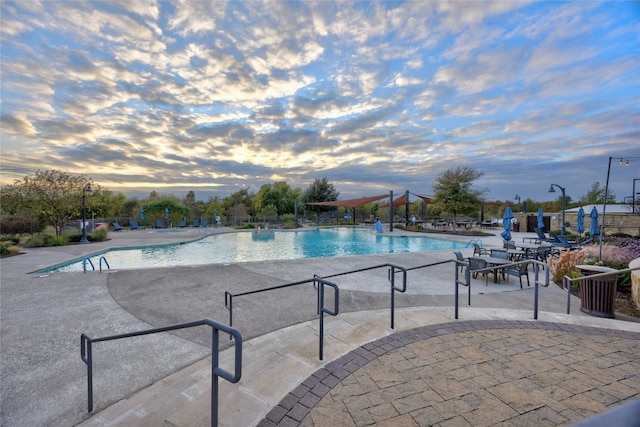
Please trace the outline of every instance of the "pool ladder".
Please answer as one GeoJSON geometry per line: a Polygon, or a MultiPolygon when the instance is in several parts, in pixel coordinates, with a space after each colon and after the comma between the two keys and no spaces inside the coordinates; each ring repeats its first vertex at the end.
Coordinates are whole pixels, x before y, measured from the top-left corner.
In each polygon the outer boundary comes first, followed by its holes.
{"type": "MultiPolygon", "coordinates": [[[[95,271],[95,267],[93,263],[89,257],[83,259],[83,273],[86,273],[87,269],[87,262],[91,267],[94,272],[95,271]]],[[[108,262],[104,256],[99,257],[99,271],[102,272],[102,269],[103,261],[107,268],[107,269],[111,269],[108,262]]]]}

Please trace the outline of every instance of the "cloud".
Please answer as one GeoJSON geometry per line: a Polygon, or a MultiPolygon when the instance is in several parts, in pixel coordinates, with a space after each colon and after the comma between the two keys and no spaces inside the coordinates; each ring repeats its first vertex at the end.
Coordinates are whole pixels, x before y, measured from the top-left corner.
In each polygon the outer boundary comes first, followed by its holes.
{"type": "MultiPolygon", "coordinates": [[[[452,166],[469,165],[487,172],[482,180],[495,197],[510,197],[516,187],[520,196],[549,197],[530,176],[567,180],[567,187],[588,189],[593,181],[604,181],[601,170],[581,165],[606,163],[608,155],[636,155],[639,66],[637,13],[629,3],[451,2],[157,2],[8,2],[0,3],[2,49],[0,123],[3,185],[43,167],[81,174],[90,169],[93,180],[116,190],[153,189],[154,182],[168,191],[187,191],[190,185],[223,197],[243,182],[256,188],[274,178],[302,188],[320,176],[335,180],[343,196],[409,189],[427,195],[436,176],[452,166]]],[[[612,176],[612,186],[624,186],[630,177],[620,171],[612,176]]]]}

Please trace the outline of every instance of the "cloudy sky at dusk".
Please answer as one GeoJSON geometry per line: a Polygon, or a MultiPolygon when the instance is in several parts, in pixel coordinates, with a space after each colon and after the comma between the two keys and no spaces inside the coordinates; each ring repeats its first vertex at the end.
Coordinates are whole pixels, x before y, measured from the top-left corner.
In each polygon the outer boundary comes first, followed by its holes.
{"type": "Polygon", "coordinates": [[[620,200],[632,193],[633,180],[640,177],[640,2],[364,2],[150,1],[5,1],[1,2],[1,185],[46,168],[86,175],[104,187],[131,196],[146,196],[151,191],[180,196],[193,189],[198,199],[228,195],[244,185],[256,192],[262,184],[282,181],[305,190],[316,178],[328,177],[345,199],[407,190],[431,195],[433,180],[443,171],[458,166],[472,166],[486,173],[476,184],[489,189],[488,199],[513,200],[515,194],[538,201],[557,199],[548,192],[550,182],[560,184],[574,200],[586,193],[594,182],[605,184],[609,157],[613,157],[610,186],[620,200]]]}

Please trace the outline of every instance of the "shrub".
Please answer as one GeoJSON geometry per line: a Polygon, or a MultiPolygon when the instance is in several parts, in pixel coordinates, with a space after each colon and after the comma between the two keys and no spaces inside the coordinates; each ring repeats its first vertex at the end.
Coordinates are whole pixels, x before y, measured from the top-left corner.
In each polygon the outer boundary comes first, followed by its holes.
{"type": "Polygon", "coordinates": [[[20,247],[7,242],[4,242],[0,243],[0,255],[7,255],[20,253],[21,249],[20,247]]]}
{"type": "Polygon", "coordinates": [[[234,228],[240,230],[247,229],[254,229],[255,227],[254,225],[250,223],[248,223],[238,226],[237,226],[234,228]]]}
{"type": "Polygon", "coordinates": [[[20,239],[19,237],[11,236],[3,236],[1,237],[0,238],[0,242],[5,243],[5,242],[12,243],[15,245],[19,244],[20,239]]]}
{"type": "Polygon", "coordinates": [[[99,229],[94,231],[88,236],[88,240],[91,241],[103,241],[107,240],[108,233],[108,229],[99,229]]]}
{"type": "Polygon", "coordinates": [[[52,236],[49,241],[49,246],[63,246],[68,244],[69,242],[69,236],[65,236],[63,235],[61,236],[52,236]]]}
{"type": "Polygon", "coordinates": [[[23,246],[28,248],[49,246],[49,242],[51,238],[51,235],[47,234],[36,234],[27,240],[23,245],[23,246]]]}
{"type": "Polygon", "coordinates": [[[584,249],[578,250],[567,250],[561,251],[560,255],[556,258],[550,257],[548,262],[549,266],[549,270],[552,275],[553,282],[561,285],[564,275],[568,276],[572,278],[576,278],[580,276],[580,271],[575,266],[584,263],[588,255],[584,249]]]}

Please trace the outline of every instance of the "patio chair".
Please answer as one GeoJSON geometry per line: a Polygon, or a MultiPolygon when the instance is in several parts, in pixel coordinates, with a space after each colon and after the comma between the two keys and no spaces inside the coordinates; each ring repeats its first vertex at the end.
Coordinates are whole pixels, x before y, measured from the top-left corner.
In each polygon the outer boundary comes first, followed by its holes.
{"type": "Polygon", "coordinates": [[[479,256],[485,256],[489,255],[489,251],[485,248],[481,247],[480,244],[474,242],[473,244],[474,250],[474,256],[478,255],[479,256]]]}
{"type": "Polygon", "coordinates": [[[121,231],[123,229],[121,225],[117,222],[115,222],[112,224],[114,231],[121,231]]]}
{"type": "MultiPolygon", "coordinates": [[[[508,260],[509,258],[508,254],[505,250],[495,249],[491,249],[490,254],[491,257],[499,258],[508,260]]],[[[505,277],[504,269],[496,269],[498,270],[494,270],[494,274],[501,274],[503,279],[506,280],[506,275],[505,277]]]]}
{"type": "Polygon", "coordinates": [[[203,219],[200,226],[203,228],[206,228],[208,225],[208,220],[204,219],[204,221],[203,219]]]}
{"type": "Polygon", "coordinates": [[[130,229],[133,230],[137,230],[139,227],[139,225],[137,221],[135,220],[131,220],[130,223],[130,229]]]}
{"type": "MultiPolygon", "coordinates": [[[[464,262],[464,258],[461,252],[459,251],[454,251],[455,256],[456,254],[456,258],[459,262],[460,261],[464,262]]],[[[464,266],[462,265],[460,265],[460,272],[463,272],[464,268],[464,266]]]]}
{"type": "Polygon", "coordinates": [[[527,280],[527,285],[530,286],[528,274],[528,263],[522,263],[517,266],[508,267],[502,270],[503,276],[506,272],[508,282],[508,276],[512,275],[518,277],[520,281],[520,286],[522,290],[522,276],[526,276],[527,280]]]}
{"type": "Polygon", "coordinates": [[[181,220],[178,226],[180,227],[178,228],[182,228],[186,227],[186,222],[185,220],[181,220]]]}
{"type": "Polygon", "coordinates": [[[199,227],[199,219],[194,219],[192,225],[192,227],[199,227]]]}
{"type": "Polygon", "coordinates": [[[163,220],[159,220],[161,219],[157,220],[156,221],[155,228],[164,228],[164,224],[163,220]]]}
{"type": "MultiPolygon", "coordinates": [[[[471,257],[473,258],[469,258],[469,270],[471,274],[474,279],[477,278],[478,272],[473,272],[476,270],[484,269],[488,267],[486,261],[480,258],[475,258],[471,257]]],[[[481,273],[481,274],[485,276],[485,280],[487,287],[488,285],[488,275],[486,271],[481,273]]]]}

